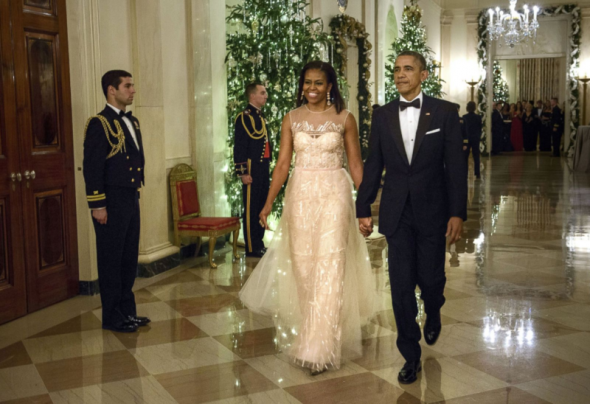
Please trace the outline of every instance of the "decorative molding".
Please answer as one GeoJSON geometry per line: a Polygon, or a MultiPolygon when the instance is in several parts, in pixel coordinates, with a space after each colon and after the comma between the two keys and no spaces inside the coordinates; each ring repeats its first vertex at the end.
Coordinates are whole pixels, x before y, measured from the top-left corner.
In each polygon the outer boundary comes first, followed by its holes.
{"type": "Polygon", "coordinates": [[[338,15],[332,19],[330,23],[331,33],[336,45],[336,50],[333,61],[335,67],[342,77],[346,77],[346,72],[348,68],[348,63],[347,53],[348,45],[347,40],[351,41],[355,40],[358,48],[358,62],[359,74],[358,93],[357,97],[359,108],[359,135],[363,160],[368,156],[369,140],[371,124],[372,108],[372,95],[370,91],[370,73],[372,44],[367,39],[369,35],[366,31],[365,25],[348,15],[338,15]]]}

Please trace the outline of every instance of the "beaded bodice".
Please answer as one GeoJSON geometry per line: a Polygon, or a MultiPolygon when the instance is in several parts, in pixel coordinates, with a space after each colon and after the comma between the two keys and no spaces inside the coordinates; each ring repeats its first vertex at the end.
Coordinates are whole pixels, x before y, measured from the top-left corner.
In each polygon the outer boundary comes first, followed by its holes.
{"type": "Polygon", "coordinates": [[[305,169],[337,169],[343,167],[344,159],[344,129],[349,110],[344,110],[338,115],[334,106],[323,112],[318,113],[310,111],[305,105],[290,112],[291,127],[293,138],[295,155],[295,167],[305,169]]]}

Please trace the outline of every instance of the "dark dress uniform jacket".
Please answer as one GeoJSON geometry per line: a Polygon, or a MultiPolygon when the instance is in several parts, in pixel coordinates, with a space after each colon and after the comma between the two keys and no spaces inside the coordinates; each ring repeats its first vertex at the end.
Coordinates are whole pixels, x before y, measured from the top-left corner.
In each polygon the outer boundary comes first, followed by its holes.
{"type": "Polygon", "coordinates": [[[84,143],[84,155],[83,172],[86,185],[86,193],[89,207],[93,209],[107,206],[107,200],[108,196],[105,192],[105,187],[109,186],[139,188],[144,184],[144,169],[145,161],[140,127],[138,119],[133,116],[128,117],[134,126],[136,137],[140,150],[136,146],[131,134],[122,118],[111,107],[107,106],[95,117],[90,118],[87,124],[84,143]],[[124,134],[124,142],[114,137],[110,130],[117,134],[117,123],[124,134]],[[102,118],[111,126],[104,127],[102,118]]]}
{"type": "Polygon", "coordinates": [[[250,103],[247,108],[236,116],[234,134],[235,134],[234,153],[235,174],[239,176],[249,174],[253,180],[251,185],[243,185],[243,204],[244,210],[243,217],[244,237],[247,253],[258,252],[264,248],[263,239],[265,231],[258,223],[260,213],[266,201],[270,184],[269,175],[270,162],[272,158],[272,145],[270,141],[270,133],[266,127],[267,137],[263,133],[266,123],[263,113],[250,103]],[[267,139],[269,143],[269,157],[264,157],[267,139]]]}

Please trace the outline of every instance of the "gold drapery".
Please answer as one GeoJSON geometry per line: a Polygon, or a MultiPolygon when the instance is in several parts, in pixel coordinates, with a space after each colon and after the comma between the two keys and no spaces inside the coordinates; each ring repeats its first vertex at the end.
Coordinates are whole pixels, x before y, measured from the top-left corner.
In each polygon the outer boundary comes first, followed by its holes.
{"type": "Polygon", "coordinates": [[[520,85],[519,100],[532,100],[535,102],[539,100],[545,101],[559,95],[559,58],[541,58],[537,59],[520,59],[519,79],[520,85]]]}

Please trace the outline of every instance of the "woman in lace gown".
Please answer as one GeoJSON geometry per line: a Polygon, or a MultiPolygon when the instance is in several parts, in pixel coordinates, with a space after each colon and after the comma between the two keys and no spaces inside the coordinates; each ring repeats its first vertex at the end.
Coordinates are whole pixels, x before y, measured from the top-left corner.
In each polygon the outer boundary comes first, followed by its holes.
{"type": "Polygon", "coordinates": [[[260,216],[260,224],[268,228],[267,219],[276,196],[288,177],[294,151],[295,162],[285,195],[283,214],[270,247],[240,292],[240,298],[251,311],[273,316],[277,332],[276,339],[280,349],[299,365],[310,369],[313,376],[331,368],[339,368],[343,359],[353,359],[362,355],[361,328],[376,312],[375,277],[372,272],[366,244],[356,227],[352,182],[344,166],[345,151],[352,178],[357,189],[362,179],[363,170],[356,119],[346,110],[337,85],[336,73],[330,64],[311,61],[302,71],[299,82],[298,108],[288,113],[283,120],[279,157],[273,175],[268,198],[260,216]]]}

